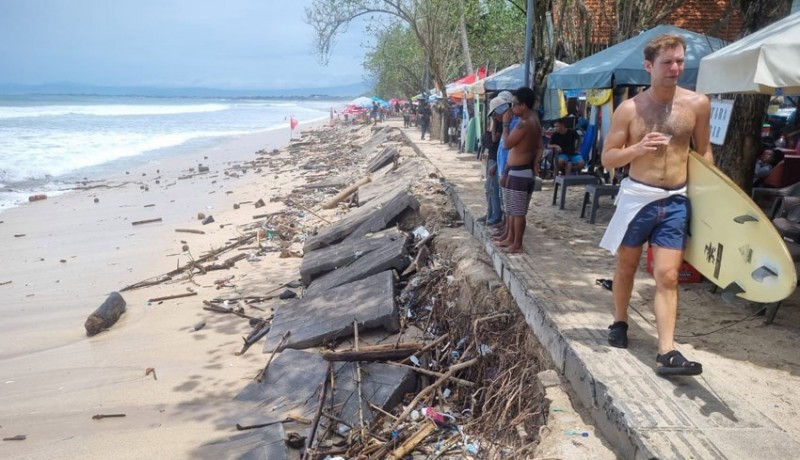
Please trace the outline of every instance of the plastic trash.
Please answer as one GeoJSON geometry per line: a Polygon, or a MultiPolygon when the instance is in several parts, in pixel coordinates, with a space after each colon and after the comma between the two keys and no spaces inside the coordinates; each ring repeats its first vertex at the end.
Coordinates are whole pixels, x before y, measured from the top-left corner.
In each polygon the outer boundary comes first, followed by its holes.
{"type": "Polygon", "coordinates": [[[455,418],[449,414],[445,414],[441,413],[430,407],[422,407],[422,412],[425,416],[431,420],[438,426],[442,428],[448,428],[452,427],[455,423],[455,418]]]}

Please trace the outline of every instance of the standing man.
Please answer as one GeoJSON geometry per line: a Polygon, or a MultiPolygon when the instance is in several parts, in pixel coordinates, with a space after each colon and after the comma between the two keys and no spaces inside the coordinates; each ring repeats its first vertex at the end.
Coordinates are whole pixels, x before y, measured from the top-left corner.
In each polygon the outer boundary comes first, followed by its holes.
{"type": "Polygon", "coordinates": [[[512,93],[511,109],[503,114],[503,129],[504,145],[509,151],[508,161],[500,179],[500,185],[504,187],[503,194],[507,219],[506,225],[508,233],[506,239],[497,243],[504,253],[523,253],[522,243],[526,224],[526,217],[535,182],[534,176],[538,174],[539,160],[542,154],[542,129],[537,116],[532,112],[536,94],[531,88],[521,87],[512,93]],[[520,119],[513,131],[509,131],[512,117],[512,113],[520,119]]]}
{"type": "Polygon", "coordinates": [[[576,147],[579,143],[580,137],[575,130],[568,129],[563,119],[559,119],[554,123],[556,130],[551,136],[550,141],[547,147],[552,148],[557,155],[557,161],[558,171],[566,175],[570,175],[573,167],[577,168],[578,171],[582,170],[584,163],[582,155],[576,153],[576,147]]]}
{"type": "MultiPolygon", "coordinates": [[[[429,105],[426,103],[421,103],[418,113],[419,115],[419,120],[421,131],[421,140],[424,140],[426,134],[429,128],[431,116],[431,111],[429,105]]],[[[430,141],[430,134],[429,139],[430,141]]]]}
{"type": "Polygon", "coordinates": [[[485,186],[487,205],[487,213],[484,219],[487,226],[495,226],[501,223],[502,219],[502,213],[500,203],[499,179],[497,161],[498,151],[500,139],[502,135],[502,115],[508,110],[510,110],[510,103],[505,102],[502,98],[495,98],[490,101],[489,110],[489,125],[483,137],[483,143],[487,149],[486,175],[485,186]]]}
{"type": "Polygon", "coordinates": [[[690,204],[686,194],[690,142],[708,160],[713,162],[710,140],[710,103],[706,96],[678,87],[678,81],[684,69],[686,43],[680,35],[662,35],[652,40],[644,49],[644,67],[651,77],[651,85],[649,89],[622,103],[614,113],[601,157],[603,166],[609,169],[630,165],[629,177],[622,181],[615,213],[600,244],[618,257],[613,286],[615,308],[614,322],[609,328],[608,342],[612,347],[627,348],[628,310],[634,279],[645,241],[653,247],[655,288],[654,306],[658,335],[658,350],[656,358],[656,372],[661,375],[700,375],[703,365],[688,360],[675,349],[674,338],[678,301],[678,272],[682,263],[690,214],[690,204]]]}

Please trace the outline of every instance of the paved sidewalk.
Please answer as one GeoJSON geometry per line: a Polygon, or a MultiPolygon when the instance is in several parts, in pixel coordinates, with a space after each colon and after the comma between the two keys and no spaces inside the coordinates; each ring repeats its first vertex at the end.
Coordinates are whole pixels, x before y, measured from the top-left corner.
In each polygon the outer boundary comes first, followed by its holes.
{"type": "Polygon", "coordinates": [[[780,310],[775,324],[766,326],[759,317],[736,323],[754,311],[755,306],[744,302],[726,304],[708,283],[681,285],[678,327],[678,347],[687,357],[704,363],[703,376],[663,379],[655,375],[656,335],[652,310],[653,281],[644,269],[644,257],[630,303],[638,312],[630,310],[630,346],[625,350],[608,347],[605,330],[612,321],[612,294],[596,285],[596,278],[613,278],[614,259],[597,245],[614,208],[610,197],[603,197],[595,226],[579,216],[583,187],[570,187],[565,211],[552,206],[552,181],[545,181],[543,191],[534,194],[524,243],[525,255],[501,255],[488,238],[486,228],[475,221],[486,212],[480,164],[473,154],[461,153],[437,141],[420,141],[417,129],[403,129],[418,151],[439,170],[467,230],[484,245],[497,271],[525,314],[526,319],[580,399],[590,411],[603,435],[627,459],[800,459],[800,423],[796,414],[800,404],[800,355],[796,351],[800,334],[800,301],[795,293],[780,310]],[[725,326],[731,327],[718,332],[711,332],[725,326]]]}

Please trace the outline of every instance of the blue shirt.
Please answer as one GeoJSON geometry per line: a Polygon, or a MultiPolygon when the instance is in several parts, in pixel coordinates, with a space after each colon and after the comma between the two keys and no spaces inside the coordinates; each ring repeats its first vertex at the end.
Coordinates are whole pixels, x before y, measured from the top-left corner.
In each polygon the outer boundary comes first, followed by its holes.
{"type": "MultiPolygon", "coordinates": [[[[505,139],[503,135],[501,135],[498,148],[497,155],[497,160],[498,176],[502,175],[508,160],[509,150],[504,147],[504,143],[505,139]]],[[[509,132],[514,129],[519,120],[518,116],[513,116],[509,126],[509,132]]]]}

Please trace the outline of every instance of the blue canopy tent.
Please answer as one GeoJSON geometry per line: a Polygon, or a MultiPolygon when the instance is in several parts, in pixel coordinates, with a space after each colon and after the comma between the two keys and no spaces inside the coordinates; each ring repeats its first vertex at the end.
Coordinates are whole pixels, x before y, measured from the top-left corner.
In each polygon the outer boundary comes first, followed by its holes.
{"type": "Polygon", "coordinates": [[[618,86],[650,86],[650,76],[644,68],[643,50],[649,41],[662,34],[679,34],[686,40],[687,46],[684,72],[679,81],[680,86],[694,89],[697,79],[700,60],[705,56],[725,46],[722,40],[669,25],[659,25],[638,35],[577,62],[564,69],[552,73],[548,76],[547,85],[549,89],[587,89],[612,88],[618,86]]]}

